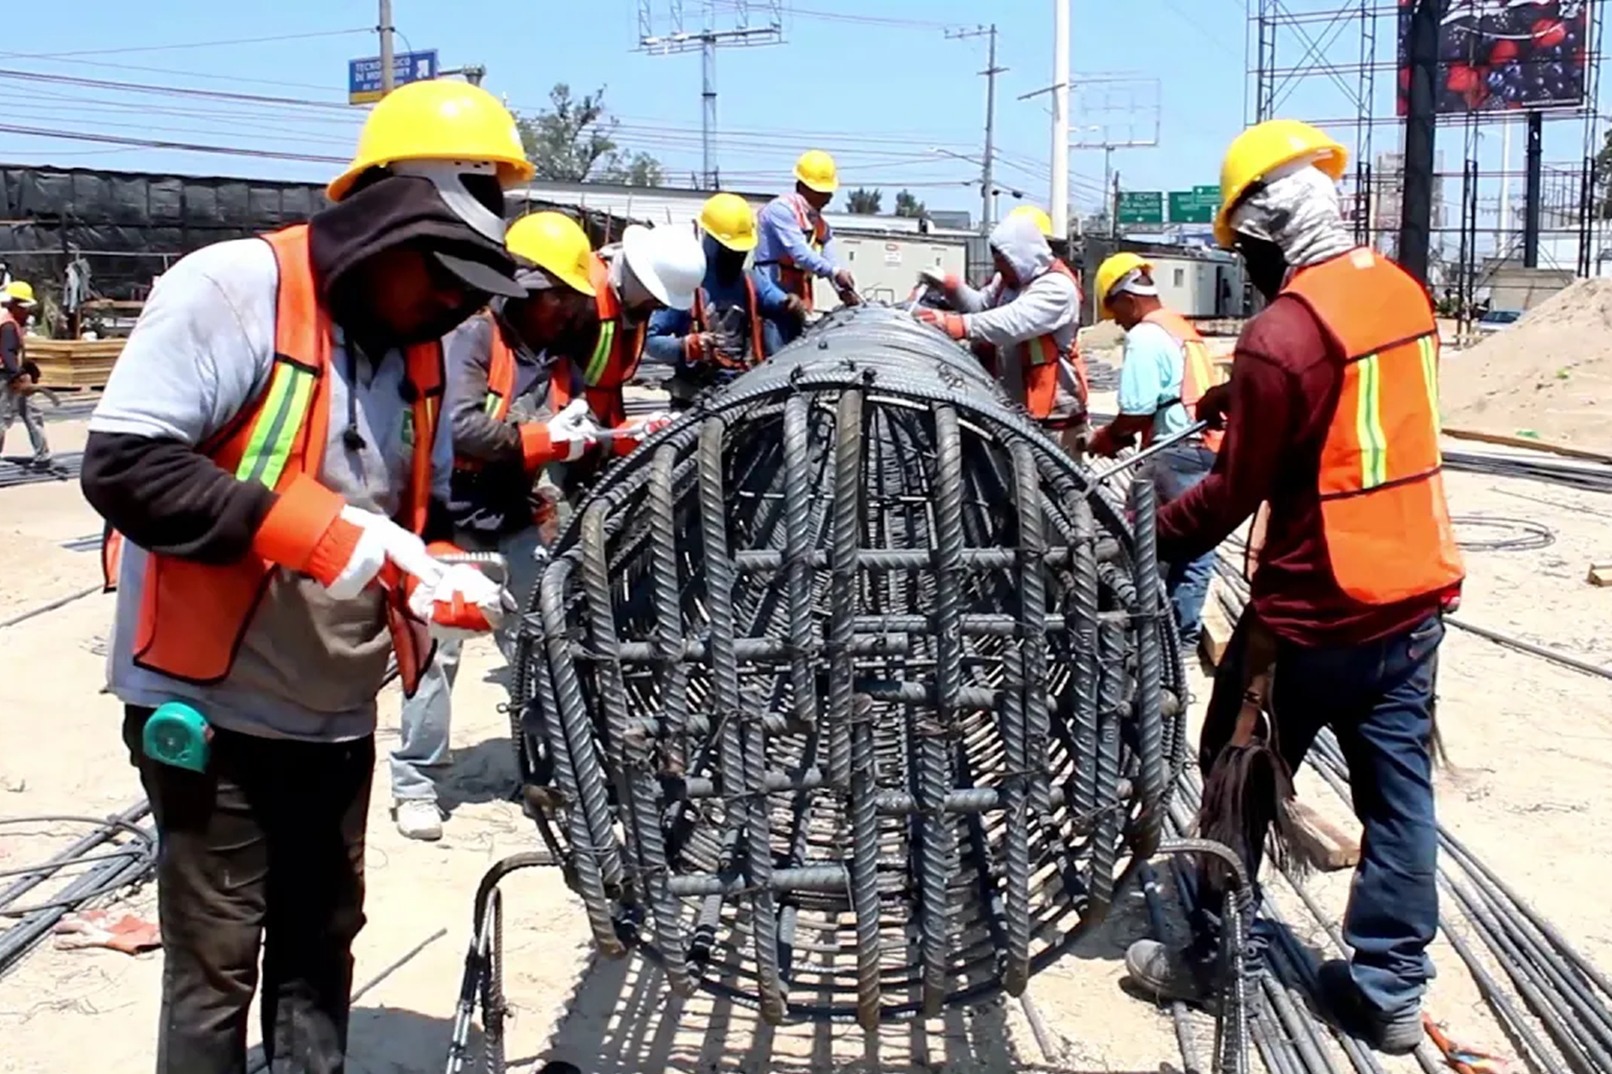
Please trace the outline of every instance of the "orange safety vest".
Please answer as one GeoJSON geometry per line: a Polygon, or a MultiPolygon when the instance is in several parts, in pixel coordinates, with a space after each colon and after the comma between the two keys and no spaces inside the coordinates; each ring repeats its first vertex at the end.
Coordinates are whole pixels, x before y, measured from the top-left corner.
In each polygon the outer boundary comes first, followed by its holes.
{"type": "MultiPolygon", "coordinates": [[[[763,322],[757,294],[754,284],[748,273],[743,273],[747,297],[747,308],[750,320],[751,356],[749,363],[740,363],[740,368],[748,368],[762,361],[765,356],[763,322]]],[[[703,288],[696,288],[691,314],[693,332],[707,332],[711,330],[707,321],[703,288]]]]}
{"type": "MultiPolygon", "coordinates": [[[[1027,408],[1033,418],[1046,422],[1056,411],[1061,367],[1066,364],[1074,379],[1075,392],[1083,412],[1089,400],[1089,386],[1087,369],[1076,339],[1071,338],[1068,354],[1062,353],[1053,332],[1029,340],[1031,368],[1024,371],[1027,408]]],[[[1060,258],[1054,260],[1048,271],[1064,275],[1074,283],[1077,293],[1076,310],[1081,306],[1079,279],[1060,258]]]]}
{"type": "MultiPolygon", "coordinates": [[[[488,366],[487,391],[483,406],[488,417],[497,422],[507,421],[516,388],[518,359],[513,348],[506,339],[502,324],[489,311],[481,314],[491,320],[491,340],[488,366]]],[[[572,363],[560,358],[550,367],[549,406],[551,413],[558,413],[576,394],[572,382],[572,363]]],[[[456,470],[473,471],[482,469],[482,460],[459,457],[456,453],[454,464],[456,470]]]]}
{"type": "Polygon", "coordinates": [[[1318,481],[1323,531],[1333,576],[1343,593],[1365,604],[1384,605],[1453,588],[1465,577],[1442,486],[1437,379],[1438,333],[1426,292],[1411,276],[1369,247],[1360,248],[1293,274],[1283,291],[1303,301],[1345,355],[1341,390],[1321,453],[1318,481]]]}
{"type": "MultiPolygon", "coordinates": [[[[1196,420],[1196,406],[1208,388],[1219,382],[1205,342],[1195,327],[1177,312],[1162,307],[1146,315],[1143,320],[1158,326],[1170,335],[1182,348],[1184,359],[1180,396],[1177,401],[1186,409],[1189,423],[1196,420]]],[[[1223,440],[1223,431],[1205,430],[1201,435],[1202,441],[1209,450],[1217,453],[1223,440]]],[[[1144,445],[1153,439],[1153,432],[1150,426],[1143,438],[1144,445]]]]}
{"type": "Polygon", "coordinates": [[[614,427],[625,421],[625,407],[620,390],[635,374],[642,356],[647,324],[629,328],[620,322],[621,306],[619,298],[610,282],[608,263],[596,253],[590,265],[590,281],[596,290],[596,307],[599,325],[594,347],[583,371],[582,379],[594,414],[604,427],[614,427]]]}
{"type": "MultiPolygon", "coordinates": [[[[821,213],[811,207],[802,195],[797,192],[784,196],[796,216],[796,224],[802,231],[809,246],[820,254],[830,240],[830,230],[821,213]]],[[[808,312],[814,309],[814,295],[813,276],[805,270],[797,268],[788,253],[781,253],[775,263],[778,268],[778,283],[781,289],[800,298],[808,312]]]]}
{"type": "MultiPolygon", "coordinates": [[[[257,481],[278,491],[300,474],[317,475],[326,446],[329,426],[328,368],[333,335],[329,315],[318,303],[310,261],[307,225],[298,225],[264,236],[275,254],[278,276],[273,370],[266,391],[200,450],[241,481],[257,481]]],[[[134,664],[188,683],[207,685],[226,679],[276,565],[250,552],[232,564],[207,564],[157,553],[149,553],[133,648],[134,664]]],[[[443,352],[439,341],[408,347],[405,391],[410,401],[411,468],[399,520],[417,535],[425,529],[431,486],[431,459],[444,385],[443,352]]],[[[426,627],[406,615],[402,590],[388,594],[388,619],[405,693],[412,694],[432,650],[426,627]]],[[[102,564],[115,571],[120,540],[109,537],[102,564]]]]}

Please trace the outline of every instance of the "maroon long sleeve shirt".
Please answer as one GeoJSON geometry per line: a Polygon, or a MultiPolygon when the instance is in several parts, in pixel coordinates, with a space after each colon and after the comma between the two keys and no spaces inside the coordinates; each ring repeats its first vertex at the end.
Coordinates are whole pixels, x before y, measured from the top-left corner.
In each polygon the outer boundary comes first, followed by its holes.
{"type": "Polygon", "coordinates": [[[1174,562],[1189,560],[1216,548],[1266,500],[1272,504],[1262,555],[1251,586],[1255,611],[1278,637],[1305,647],[1340,647],[1362,644],[1411,628],[1439,608],[1439,593],[1388,605],[1366,605],[1344,594],[1333,577],[1322,526],[1318,487],[1320,455],[1341,390],[1344,355],[1306,305],[1292,296],[1279,296],[1246,326],[1235,348],[1226,433],[1211,474],[1161,511],[1158,522],[1160,558],[1174,562]]]}

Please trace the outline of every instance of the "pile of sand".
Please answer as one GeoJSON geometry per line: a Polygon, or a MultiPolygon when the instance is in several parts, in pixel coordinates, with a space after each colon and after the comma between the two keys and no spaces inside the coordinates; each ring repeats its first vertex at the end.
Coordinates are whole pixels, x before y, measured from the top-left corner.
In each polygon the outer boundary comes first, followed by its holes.
{"type": "Polygon", "coordinates": [[[1612,451],[1612,279],[1578,280],[1510,325],[1467,350],[1445,349],[1441,369],[1441,398],[1445,425],[1510,436],[1527,436],[1595,451],[1612,451]]]}

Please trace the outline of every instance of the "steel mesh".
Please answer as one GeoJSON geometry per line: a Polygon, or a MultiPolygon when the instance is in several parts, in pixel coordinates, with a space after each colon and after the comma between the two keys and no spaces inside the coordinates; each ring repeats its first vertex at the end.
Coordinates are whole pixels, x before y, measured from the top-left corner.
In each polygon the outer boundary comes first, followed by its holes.
{"type": "Polygon", "coordinates": [[[1118,884],[1157,844],[1172,764],[1180,762],[1182,667],[1153,557],[1151,485],[1132,484],[1133,539],[1122,508],[1008,402],[967,353],[891,309],[865,308],[832,315],[799,342],[706,399],[605,475],[556,544],[525,618],[515,677],[527,799],[563,835],[568,881],[581,897],[600,952],[616,956],[635,946],[664,966],[673,989],[706,988],[756,1005],[765,1019],[855,1016],[862,1024],[1023,990],[1028,978],[1107,912],[1118,884]]]}

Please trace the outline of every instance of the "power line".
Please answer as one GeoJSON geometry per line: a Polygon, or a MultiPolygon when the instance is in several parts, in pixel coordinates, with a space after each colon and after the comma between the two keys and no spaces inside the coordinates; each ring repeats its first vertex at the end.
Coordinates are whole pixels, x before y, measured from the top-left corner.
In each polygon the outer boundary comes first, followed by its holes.
{"type": "Polygon", "coordinates": [[[0,133],[41,138],[153,149],[173,150],[221,155],[344,165],[350,161],[346,156],[332,156],[263,150],[248,148],[151,139],[141,139],[81,132],[71,132],[4,124],[0,124],[0,133]]]}
{"type": "Polygon", "coordinates": [[[0,52],[0,58],[54,59],[104,55],[224,47],[238,45],[272,43],[373,33],[371,26],[346,29],[207,41],[145,46],[128,46],[59,52],[0,52]]]}
{"type": "Polygon", "coordinates": [[[182,87],[86,78],[4,68],[0,68],[0,79],[43,82],[44,83],[191,97],[211,100],[215,99],[332,110],[348,113],[350,106],[345,104],[293,98],[219,91],[182,87]]]}

